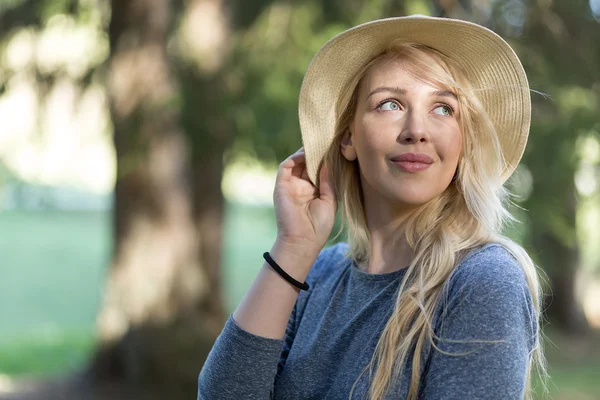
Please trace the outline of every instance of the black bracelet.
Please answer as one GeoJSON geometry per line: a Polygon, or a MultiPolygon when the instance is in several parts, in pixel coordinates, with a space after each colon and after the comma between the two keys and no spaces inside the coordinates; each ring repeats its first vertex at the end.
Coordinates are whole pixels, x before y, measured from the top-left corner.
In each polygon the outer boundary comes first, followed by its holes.
{"type": "Polygon", "coordinates": [[[308,290],[309,286],[306,282],[302,283],[296,280],[285,272],[271,257],[269,253],[265,252],[263,256],[267,263],[278,273],[285,279],[290,283],[296,287],[302,290],[308,290]]]}

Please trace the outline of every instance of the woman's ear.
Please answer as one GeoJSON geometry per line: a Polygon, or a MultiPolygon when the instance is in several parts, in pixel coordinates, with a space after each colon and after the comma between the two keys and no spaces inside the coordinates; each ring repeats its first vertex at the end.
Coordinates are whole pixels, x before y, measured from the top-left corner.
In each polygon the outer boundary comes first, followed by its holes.
{"type": "Polygon", "coordinates": [[[349,128],[344,134],[341,143],[341,151],[345,158],[349,161],[353,161],[357,159],[356,152],[352,142],[352,134],[349,128]]]}

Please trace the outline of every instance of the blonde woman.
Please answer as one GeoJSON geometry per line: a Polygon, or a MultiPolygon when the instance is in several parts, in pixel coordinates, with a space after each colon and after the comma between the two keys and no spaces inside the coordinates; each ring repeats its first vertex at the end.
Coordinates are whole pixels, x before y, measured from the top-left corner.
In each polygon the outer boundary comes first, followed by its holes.
{"type": "Polygon", "coordinates": [[[415,16],[374,21],[345,31],[325,44],[314,57],[305,76],[300,95],[300,122],[304,147],[280,164],[274,194],[278,236],[253,284],[229,320],[210,353],[199,377],[198,399],[522,399],[531,397],[530,381],[533,364],[545,371],[539,336],[541,290],[535,267],[525,251],[500,233],[506,219],[504,183],[519,162],[527,139],[531,114],[528,81],[515,53],[504,40],[486,28],[463,21],[415,16]],[[347,230],[347,242],[323,249],[330,234],[338,204],[347,230]]]}

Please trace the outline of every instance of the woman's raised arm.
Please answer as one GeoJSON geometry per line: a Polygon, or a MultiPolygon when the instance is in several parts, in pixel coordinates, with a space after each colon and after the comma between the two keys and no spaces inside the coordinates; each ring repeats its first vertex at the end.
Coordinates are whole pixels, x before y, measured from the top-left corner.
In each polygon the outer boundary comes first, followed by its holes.
{"type": "MultiPolygon", "coordinates": [[[[251,392],[261,396],[268,395],[271,390],[288,321],[298,297],[299,289],[289,283],[265,262],[252,285],[238,306],[212,349],[199,377],[199,398],[245,398],[251,392]]],[[[302,148],[279,165],[274,194],[274,202],[278,232],[276,241],[270,250],[271,257],[291,276],[298,281],[304,282],[319,253],[324,246],[332,229],[336,210],[336,202],[327,169],[322,168],[320,175],[320,191],[311,183],[307,175],[304,154],[302,148]]]]}

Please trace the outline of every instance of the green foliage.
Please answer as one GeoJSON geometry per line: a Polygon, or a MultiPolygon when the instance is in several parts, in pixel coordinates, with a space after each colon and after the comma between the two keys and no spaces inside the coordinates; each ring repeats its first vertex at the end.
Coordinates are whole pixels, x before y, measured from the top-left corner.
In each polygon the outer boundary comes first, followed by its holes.
{"type": "Polygon", "coordinates": [[[43,29],[52,18],[58,15],[69,15],[78,19],[78,21],[85,23],[95,22],[99,13],[107,17],[108,11],[106,3],[101,0],[3,0],[0,3],[0,40],[4,39],[16,30],[23,28],[43,29]]]}
{"type": "Polygon", "coordinates": [[[49,0],[39,2],[39,13],[42,21],[46,22],[56,15],[64,14],[68,14],[72,13],[75,9],[77,5],[77,1],[71,0],[49,0]]]}

